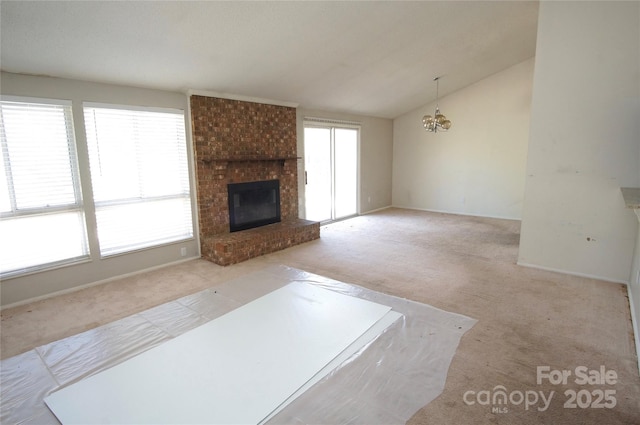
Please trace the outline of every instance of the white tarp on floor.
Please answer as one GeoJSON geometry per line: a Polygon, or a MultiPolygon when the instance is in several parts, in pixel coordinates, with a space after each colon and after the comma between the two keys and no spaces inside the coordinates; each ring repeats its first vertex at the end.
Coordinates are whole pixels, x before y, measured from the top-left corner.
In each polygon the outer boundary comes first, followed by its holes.
{"type": "Polygon", "coordinates": [[[325,369],[326,374],[318,374],[289,404],[267,420],[267,424],[291,424],[314,423],[337,424],[403,424],[419,409],[437,397],[444,388],[448,369],[461,338],[475,323],[474,319],[408,300],[395,297],[284,266],[273,266],[117,321],[34,349],[25,353],[3,360],[0,365],[0,423],[53,424],[58,422],[43,400],[57,391],[142,354],[239,307],[293,282],[301,282],[331,291],[391,307],[398,316],[389,320],[390,325],[378,323],[360,349],[354,349],[354,344],[325,369]]]}
{"type": "Polygon", "coordinates": [[[62,424],[258,424],[390,311],[390,307],[335,292],[301,282],[293,282],[178,337],[107,370],[54,393],[44,400],[62,424]]]}

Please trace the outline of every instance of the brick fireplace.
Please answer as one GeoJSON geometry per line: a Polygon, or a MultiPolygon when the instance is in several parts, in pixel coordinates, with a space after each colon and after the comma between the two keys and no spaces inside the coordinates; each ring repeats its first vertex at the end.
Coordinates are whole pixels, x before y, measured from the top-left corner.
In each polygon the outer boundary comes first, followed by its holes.
{"type": "Polygon", "coordinates": [[[319,238],[319,223],[298,219],[297,161],[296,108],[211,97],[192,95],[190,99],[196,166],[201,249],[203,258],[221,265],[228,265],[319,238]],[[281,222],[231,233],[229,227],[227,184],[279,179],[281,222]]]}

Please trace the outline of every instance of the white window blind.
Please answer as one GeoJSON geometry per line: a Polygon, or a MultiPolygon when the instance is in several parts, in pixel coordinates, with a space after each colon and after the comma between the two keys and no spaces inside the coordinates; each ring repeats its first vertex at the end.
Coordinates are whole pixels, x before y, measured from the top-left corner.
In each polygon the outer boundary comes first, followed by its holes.
{"type": "Polygon", "coordinates": [[[27,99],[15,99],[3,97],[0,103],[0,139],[2,159],[0,174],[0,274],[4,277],[83,259],[88,257],[88,246],[79,180],[70,102],[27,99]]]}
{"type": "Polygon", "coordinates": [[[185,239],[193,237],[193,231],[186,143],[183,111],[169,110],[129,109],[121,107],[84,104],[84,113],[100,250],[101,256],[106,256],[185,239]]]}

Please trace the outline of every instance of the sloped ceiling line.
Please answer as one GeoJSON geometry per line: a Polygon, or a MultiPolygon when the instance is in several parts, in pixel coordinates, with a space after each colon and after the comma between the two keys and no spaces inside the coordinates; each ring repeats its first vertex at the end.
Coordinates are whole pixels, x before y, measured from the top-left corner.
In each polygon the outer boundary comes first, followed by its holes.
{"type": "Polygon", "coordinates": [[[276,99],[297,104],[304,108],[387,118],[394,118],[435,100],[434,76],[446,74],[448,79],[441,89],[442,97],[535,55],[538,1],[517,1],[333,2],[242,2],[186,1],[143,2],[3,1],[0,10],[0,65],[3,71],[126,85],[174,91],[203,90],[256,98],[276,99]]]}

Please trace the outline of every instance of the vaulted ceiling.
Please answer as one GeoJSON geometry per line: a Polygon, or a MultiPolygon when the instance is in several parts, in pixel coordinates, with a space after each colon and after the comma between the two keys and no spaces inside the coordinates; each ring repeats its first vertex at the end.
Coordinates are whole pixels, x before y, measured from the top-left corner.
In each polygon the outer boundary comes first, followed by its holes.
{"type": "Polygon", "coordinates": [[[440,96],[455,91],[535,55],[538,2],[518,1],[327,1],[261,2],[175,1],[3,1],[0,6],[1,69],[8,72],[43,75],[177,91],[204,90],[297,103],[303,108],[394,118],[436,99],[434,77],[440,76],[440,96]]]}

